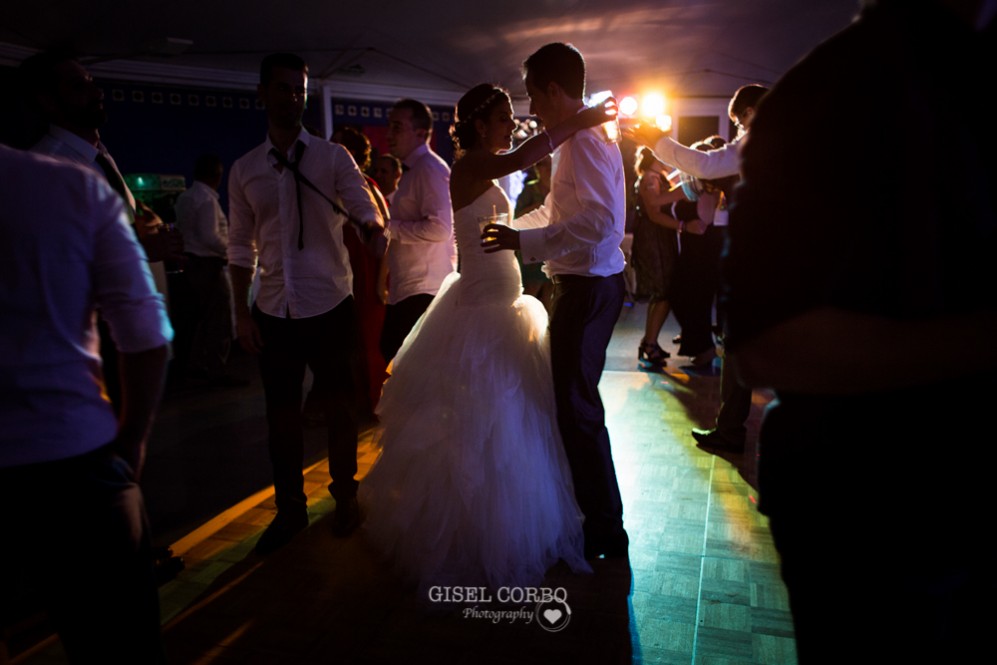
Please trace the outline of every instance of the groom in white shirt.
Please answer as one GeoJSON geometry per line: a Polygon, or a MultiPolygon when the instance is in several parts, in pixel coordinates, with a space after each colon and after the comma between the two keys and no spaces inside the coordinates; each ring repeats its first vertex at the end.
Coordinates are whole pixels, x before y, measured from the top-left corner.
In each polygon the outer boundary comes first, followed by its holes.
{"type": "MultiPolygon", "coordinates": [[[[503,228],[483,242],[486,250],[521,249],[525,263],[545,262],[544,271],[551,277],[555,287],[549,327],[553,375],[559,427],[572,472],[577,501],[584,515],[585,558],[626,556],[629,541],[622,520],[622,505],[598,383],[605,363],[606,349],[623,304],[625,289],[622,273],[625,263],[621,248],[626,212],[623,162],[618,145],[606,141],[600,127],[579,132],[554,151],[551,193],[543,206],[515,221],[518,230],[503,228]]],[[[536,51],[524,62],[525,84],[531,100],[531,111],[550,128],[584,108],[585,64],[581,53],[571,45],[553,42],[536,51]]]]}

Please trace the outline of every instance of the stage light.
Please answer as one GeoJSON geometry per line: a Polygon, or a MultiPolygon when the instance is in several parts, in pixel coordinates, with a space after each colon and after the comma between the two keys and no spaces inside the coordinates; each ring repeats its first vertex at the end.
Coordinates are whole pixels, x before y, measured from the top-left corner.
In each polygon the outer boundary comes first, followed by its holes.
{"type": "Polygon", "coordinates": [[[665,113],[666,109],[666,101],[663,95],[655,92],[644,94],[641,104],[641,116],[647,118],[657,118],[665,113]]]}
{"type": "Polygon", "coordinates": [[[639,107],[639,102],[634,96],[625,96],[619,103],[619,111],[622,116],[631,116],[635,115],[639,107]]]}

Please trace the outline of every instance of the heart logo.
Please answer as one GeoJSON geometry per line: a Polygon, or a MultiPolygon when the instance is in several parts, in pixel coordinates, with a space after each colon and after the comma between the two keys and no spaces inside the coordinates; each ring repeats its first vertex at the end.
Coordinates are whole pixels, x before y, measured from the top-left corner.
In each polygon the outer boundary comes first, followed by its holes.
{"type": "Polygon", "coordinates": [[[563,614],[561,610],[557,609],[548,609],[543,612],[544,617],[551,625],[555,624],[559,621],[563,614]]]}

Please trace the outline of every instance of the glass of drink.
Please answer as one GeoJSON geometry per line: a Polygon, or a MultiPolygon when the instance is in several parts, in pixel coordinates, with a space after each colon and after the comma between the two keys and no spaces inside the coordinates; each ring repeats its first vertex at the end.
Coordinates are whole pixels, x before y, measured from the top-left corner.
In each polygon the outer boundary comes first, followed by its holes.
{"type": "Polygon", "coordinates": [[[479,231],[483,234],[487,225],[491,224],[508,225],[508,213],[503,212],[501,213],[497,213],[493,212],[493,214],[489,215],[480,216],[477,218],[479,226],[479,231]]]}
{"type": "MultiPolygon", "coordinates": [[[[602,124],[601,128],[604,136],[604,140],[608,143],[618,143],[621,137],[620,127],[618,117],[614,117],[613,119],[602,124]]],[[[608,99],[613,96],[611,91],[605,90],[590,95],[587,106],[592,107],[600,105],[608,99]]]]}

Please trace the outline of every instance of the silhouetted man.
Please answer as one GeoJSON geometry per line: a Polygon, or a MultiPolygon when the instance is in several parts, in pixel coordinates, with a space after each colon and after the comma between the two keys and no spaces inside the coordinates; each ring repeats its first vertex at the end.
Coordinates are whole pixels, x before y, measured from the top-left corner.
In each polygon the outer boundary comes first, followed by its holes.
{"type": "Polygon", "coordinates": [[[232,164],[229,181],[230,225],[228,256],[232,282],[238,341],[248,352],[259,355],[267,409],[270,457],[273,468],[277,515],[257,543],[256,550],[263,555],[281,547],[309,524],[303,482],[302,392],[306,365],[324,388],[323,400],[328,432],[330,491],[337,502],[332,526],[336,535],[348,535],[360,521],[356,499],[357,445],[358,432],[355,371],[358,360],[357,317],[352,292],[352,276],[343,236],[344,217],[330,196],[340,199],[358,225],[381,228],[382,222],[378,209],[354,160],[342,146],[313,137],[301,125],[307,98],[308,70],[303,60],[294,54],[273,54],[262,60],[258,92],[266,107],[268,130],[265,141],[232,164]],[[261,272],[258,296],[250,309],[250,287],[257,262],[261,272]]]}
{"type": "Polygon", "coordinates": [[[995,60],[994,3],[937,0],[866,2],[860,20],[814,50],[775,85],[759,109],[743,153],[743,180],[731,212],[731,241],[725,268],[729,289],[729,345],[741,376],[750,386],[774,388],[777,396],[764,417],[759,444],[759,509],[768,516],[790,599],[800,663],[971,663],[991,649],[993,613],[979,604],[994,595],[994,548],[979,532],[992,522],[993,491],[985,476],[997,461],[988,421],[997,397],[997,295],[992,264],[997,252],[997,207],[990,193],[997,178],[994,132],[979,131],[993,118],[992,94],[979,78],[979,68],[995,60]],[[927,162],[957,178],[925,188],[923,163],[927,162]],[[906,139],[880,148],[884,134],[906,139]]]}
{"type": "Polygon", "coordinates": [[[143,498],[138,483],[145,457],[147,436],[161,395],[171,331],[162,297],[156,293],[145,256],[129,225],[122,199],[99,177],[79,166],[0,146],[0,182],[4,182],[0,217],[0,242],[6,257],[0,264],[0,461],[0,572],[5,595],[16,583],[29,584],[49,613],[71,663],[162,663],[159,604],[143,498]],[[121,413],[117,414],[101,389],[101,365],[95,321],[98,308],[120,352],[121,413]]]}
{"type": "MultiPolygon", "coordinates": [[[[622,307],[625,290],[623,272],[625,261],[620,245],[624,235],[626,200],[622,156],[617,145],[607,143],[600,127],[578,132],[555,150],[549,203],[513,221],[516,229],[499,227],[495,243],[485,242],[490,251],[521,249],[524,263],[544,262],[544,270],[555,284],[549,324],[552,368],[559,429],[572,472],[577,501],[584,515],[585,558],[627,556],[629,539],[623,525],[623,508],[598,384],[605,364],[607,347],[622,307]]],[[[525,85],[531,101],[531,111],[550,128],[584,108],[585,62],[580,52],[571,45],[553,42],[536,51],[524,63],[525,85]]]]}
{"type": "MultiPolygon", "coordinates": [[[[742,142],[749,133],[759,105],[768,91],[764,86],[750,84],[738,89],[729,101],[728,116],[740,130],[738,138],[718,149],[705,152],[681,145],[651,125],[639,127],[629,133],[639,142],[654,146],[654,152],[663,162],[704,181],[738,175],[740,171],[739,152],[742,142]]],[[[693,429],[691,434],[700,446],[712,452],[740,453],[744,451],[747,431],[746,422],[750,414],[752,391],[741,385],[729,367],[729,358],[725,358],[721,371],[721,401],[714,427],[709,429],[693,429]]],[[[719,316],[723,319],[722,310],[719,316]]]]}

